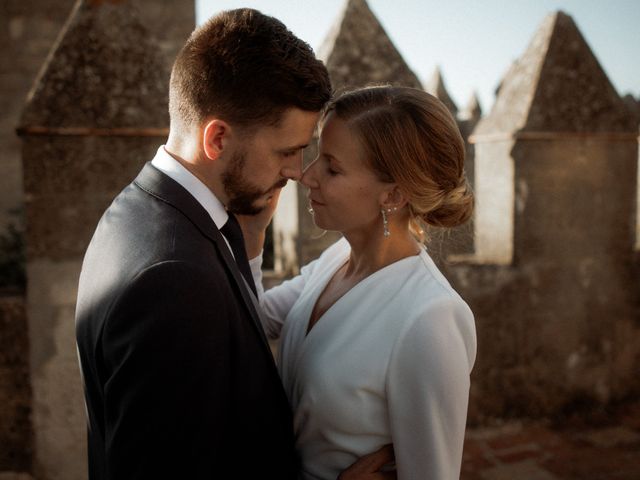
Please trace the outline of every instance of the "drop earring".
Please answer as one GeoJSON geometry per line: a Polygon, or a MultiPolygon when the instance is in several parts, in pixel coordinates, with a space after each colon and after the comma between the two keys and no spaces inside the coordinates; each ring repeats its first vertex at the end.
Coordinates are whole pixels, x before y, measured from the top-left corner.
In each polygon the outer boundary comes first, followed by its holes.
{"type": "Polygon", "coordinates": [[[390,232],[388,226],[388,221],[386,213],[384,209],[381,209],[381,211],[383,222],[383,234],[386,239],[390,236],[390,232]]]}
{"type": "Polygon", "coordinates": [[[390,237],[390,233],[388,221],[387,214],[391,214],[393,212],[397,211],[398,207],[393,207],[386,209],[382,208],[381,211],[383,222],[383,234],[385,238],[389,238],[390,237]]]}

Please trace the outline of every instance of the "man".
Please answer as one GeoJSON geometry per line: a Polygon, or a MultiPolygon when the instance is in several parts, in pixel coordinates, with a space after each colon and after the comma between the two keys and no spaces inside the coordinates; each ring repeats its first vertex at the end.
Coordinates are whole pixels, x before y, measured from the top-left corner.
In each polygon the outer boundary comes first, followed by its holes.
{"type": "Polygon", "coordinates": [[[320,111],[331,95],[328,73],[309,47],[275,19],[248,9],[220,13],[192,34],[174,63],[170,83],[170,133],[167,143],[104,213],[85,255],[79,286],[76,316],[77,343],[84,381],[88,419],[89,475],[91,479],[129,479],[296,478],[299,467],[295,456],[291,412],[252,300],[252,279],[246,277],[246,254],[238,250],[233,226],[224,238],[220,231],[235,222],[232,213],[257,214],[287,181],[301,176],[301,152],[310,139],[320,111]]]}
{"type": "MultiPolygon", "coordinates": [[[[89,474],[90,480],[257,478],[296,479],[299,469],[294,447],[291,412],[256,310],[255,289],[235,214],[251,215],[272,209],[285,182],[301,177],[301,154],[310,139],[321,109],[330,97],[331,89],[327,70],[308,47],[277,20],[250,9],[222,12],[192,34],[174,63],[170,83],[170,134],[167,142],[127,188],[120,193],[102,217],[86,253],[80,279],[76,315],[77,342],[84,382],[88,418],[89,474]]],[[[390,449],[369,455],[344,472],[341,479],[367,478],[391,458],[390,449]]]]}

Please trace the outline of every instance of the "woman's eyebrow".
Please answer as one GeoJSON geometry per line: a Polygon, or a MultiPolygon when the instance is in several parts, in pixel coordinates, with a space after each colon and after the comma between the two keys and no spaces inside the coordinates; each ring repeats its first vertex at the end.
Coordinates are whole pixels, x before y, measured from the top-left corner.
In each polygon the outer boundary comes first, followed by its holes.
{"type": "Polygon", "coordinates": [[[330,160],[332,160],[339,164],[341,163],[339,159],[330,153],[322,151],[320,151],[320,153],[321,155],[326,157],[330,160]]]}

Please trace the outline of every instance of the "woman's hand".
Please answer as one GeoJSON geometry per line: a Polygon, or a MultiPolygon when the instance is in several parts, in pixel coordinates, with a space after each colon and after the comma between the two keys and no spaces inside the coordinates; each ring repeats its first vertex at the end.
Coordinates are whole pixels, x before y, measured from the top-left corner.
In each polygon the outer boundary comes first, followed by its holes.
{"type": "Polygon", "coordinates": [[[243,233],[248,259],[252,259],[258,256],[262,251],[265,239],[267,227],[271,221],[278,203],[281,189],[277,189],[271,197],[267,201],[266,208],[256,215],[235,215],[241,227],[243,233]]]}

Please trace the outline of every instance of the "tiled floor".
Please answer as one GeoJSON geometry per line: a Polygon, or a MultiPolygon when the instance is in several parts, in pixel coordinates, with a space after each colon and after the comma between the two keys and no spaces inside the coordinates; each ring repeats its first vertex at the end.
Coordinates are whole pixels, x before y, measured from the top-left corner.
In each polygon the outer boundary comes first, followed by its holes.
{"type": "MultiPolygon", "coordinates": [[[[559,424],[547,422],[524,422],[520,421],[506,422],[497,426],[472,429],[467,430],[462,468],[461,480],[640,480],[640,401],[622,407],[613,414],[587,420],[579,416],[559,424]]],[[[31,475],[0,471],[0,480],[32,480],[31,475]]]]}
{"type": "Polygon", "coordinates": [[[466,480],[640,480],[640,403],[623,406],[610,418],[591,423],[577,418],[556,426],[550,423],[512,422],[489,428],[469,429],[466,437],[461,479],[466,480]]]}

